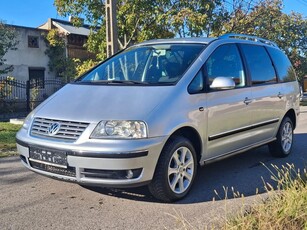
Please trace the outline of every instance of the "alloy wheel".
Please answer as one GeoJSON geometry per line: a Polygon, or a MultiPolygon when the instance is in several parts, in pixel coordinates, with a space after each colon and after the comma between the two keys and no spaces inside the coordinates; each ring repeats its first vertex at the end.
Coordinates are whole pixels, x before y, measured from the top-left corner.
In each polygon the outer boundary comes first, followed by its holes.
{"type": "Polygon", "coordinates": [[[192,181],[194,173],[194,159],[191,151],[186,147],[180,147],[175,151],[174,151],[170,160],[168,168],[168,182],[170,187],[173,192],[177,194],[181,194],[185,192],[189,187],[192,181]]]}
{"type": "Polygon", "coordinates": [[[285,123],[284,127],[283,127],[281,135],[281,139],[282,147],[285,152],[288,152],[291,148],[292,144],[293,134],[292,125],[288,122],[286,123],[285,123]]]}

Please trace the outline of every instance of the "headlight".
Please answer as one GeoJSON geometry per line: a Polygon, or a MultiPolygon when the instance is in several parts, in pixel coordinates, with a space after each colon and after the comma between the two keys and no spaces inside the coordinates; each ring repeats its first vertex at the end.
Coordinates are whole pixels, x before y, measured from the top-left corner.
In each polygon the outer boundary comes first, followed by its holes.
{"type": "Polygon", "coordinates": [[[32,112],[28,114],[29,115],[25,118],[22,128],[23,128],[27,130],[28,130],[30,126],[34,116],[34,109],[32,112]]]}
{"type": "Polygon", "coordinates": [[[146,138],[147,136],[147,128],[145,122],[141,121],[118,121],[112,120],[110,121],[101,121],[96,127],[92,133],[90,137],[91,138],[97,139],[110,138],[115,138],[122,139],[120,138],[129,139],[133,139],[146,138]]]}

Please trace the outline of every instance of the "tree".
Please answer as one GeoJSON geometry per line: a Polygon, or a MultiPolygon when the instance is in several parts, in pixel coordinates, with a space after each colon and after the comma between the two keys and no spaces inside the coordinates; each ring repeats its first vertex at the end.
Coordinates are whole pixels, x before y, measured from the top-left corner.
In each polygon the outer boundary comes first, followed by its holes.
{"type": "Polygon", "coordinates": [[[307,52],[307,20],[300,14],[296,13],[286,14],[282,12],[283,7],[282,0],[260,0],[256,3],[253,1],[246,2],[245,0],[233,0],[233,8],[229,14],[229,18],[224,22],[221,30],[215,32],[217,35],[225,33],[240,33],[253,35],[268,39],[277,43],[278,46],[287,54],[296,70],[299,80],[302,80],[302,77],[307,74],[307,62],[306,58],[307,52]]]}
{"type": "Polygon", "coordinates": [[[81,26],[82,21],[77,19],[81,17],[85,17],[86,22],[91,25],[92,31],[88,39],[86,46],[88,50],[93,53],[97,53],[97,59],[102,60],[106,57],[106,46],[105,37],[106,37],[104,16],[105,14],[105,5],[104,0],[77,0],[73,1],[61,0],[54,0],[54,4],[57,8],[58,13],[63,16],[71,16],[75,19],[73,22],[75,26],[81,26]]]}
{"type": "MultiPolygon", "coordinates": [[[[133,43],[155,38],[173,37],[175,35],[170,32],[164,24],[159,22],[156,20],[161,13],[159,10],[164,8],[158,7],[158,1],[148,0],[117,0],[117,20],[119,32],[118,42],[121,49],[125,48],[133,43]]],[[[105,9],[105,1],[101,0],[79,0],[73,1],[59,0],[55,0],[54,4],[55,4],[60,15],[66,16],[70,15],[76,18],[82,15],[91,26],[92,28],[92,32],[89,37],[87,44],[87,48],[90,52],[97,53],[97,58],[101,60],[106,57],[106,46],[105,9]]],[[[78,20],[74,25],[79,26],[78,20]]]]}
{"type": "Polygon", "coordinates": [[[96,61],[91,60],[91,59],[83,61],[82,61],[79,59],[74,59],[74,61],[76,68],[76,73],[77,73],[75,77],[77,77],[81,75],[98,64],[98,62],[96,61]]]}
{"type": "Polygon", "coordinates": [[[117,6],[118,9],[117,14],[118,26],[119,40],[120,48],[122,49],[128,46],[137,42],[141,42],[145,40],[160,38],[166,38],[173,37],[174,33],[170,31],[167,25],[164,20],[161,16],[164,12],[165,8],[160,5],[162,1],[148,0],[119,0],[117,6]]]}
{"type": "Polygon", "coordinates": [[[220,18],[224,15],[225,11],[223,9],[222,0],[201,0],[203,1],[195,0],[165,0],[161,2],[161,6],[159,6],[164,8],[163,13],[160,17],[163,19],[162,22],[165,22],[174,34],[178,37],[190,37],[209,36],[212,32],[212,30],[216,24],[220,22],[220,18]]]}
{"type": "MultiPolygon", "coordinates": [[[[120,48],[124,48],[132,44],[146,40],[158,38],[205,36],[218,36],[225,33],[241,33],[253,35],[265,38],[276,42],[281,49],[285,51],[295,68],[300,80],[307,72],[307,22],[302,15],[296,13],[286,14],[282,12],[283,6],[283,0],[168,0],[118,0],[117,5],[117,12],[119,39],[120,48]]],[[[105,58],[105,51],[106,47],[105,36],[105,16],[104,0],[77,0],[73,1],[61,0],[55,0],[55,4],[59,13],[64,16],[71,15],[76,17],[81,15],[85,16],[87,21],[91,24],[94,32],[90,35],[87,44],[88,51],[98,53],[97,57],[100,61],[105,58]]]]}
{"type": "Polygon", "coordinates": [[[0,76],[3,74],[5,74],[13,70],[13,66],[7,66],[3,68],[2,66],[5,63],[6,59],[4,59],[4,55],[10,50],[16,49],[16,44],[17,46],[18,42],[16,39],[16,34],[15,30],[11,27],[6,26],[3,22],[0,21],[0,65],[0,76]]]}
{"type": "MultiPolygon", "coordinates": [[[[118,41],[121,49],[137,42],[141,42],[145,40],[161,38],[196,36],[206,35],[210,29],[207,25],[214,24],[221,12],[216,10],[218,6],[221,6],[221,0],[204,0],[200,1],[192,0],[173,0],[169,1],[163,0],[118,0],[117,5],[118,41]]],[[[70,15],[76,17],[82,15],[86,17],[86,21],[91,25],[94,32],[90,36],[87,45],[88,50],[99,54],[98,58],[102,60],[105,56],[105,1],[101,0],[79,0],[73,1],[59,0],[55,0],[55,4],[60,15],[66,16],[70,15]]],[[[77,26],[81,24],[75,23],[77,26]]]]}
{"type": "Polygon", "coordinates": [[[76,68],[73,60],[67,57],[66,56],[66,52],[65,35],[60,33],[60,32],[55,29],[51,29],[46,36],[46,40],[47,48],[45,52],[48,56],[49,58],[49,62],[48,64],[50,71],[55,72],[58,77],[62,77],[64,78],[66,82],[68,82],[76,76],[76,68]]]}

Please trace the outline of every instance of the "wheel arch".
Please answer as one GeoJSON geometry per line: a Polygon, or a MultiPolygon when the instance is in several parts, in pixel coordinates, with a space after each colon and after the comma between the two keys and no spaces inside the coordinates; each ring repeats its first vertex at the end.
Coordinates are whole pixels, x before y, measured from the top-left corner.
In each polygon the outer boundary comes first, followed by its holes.
{"type": "Polygon", "coordinates": [[[192,144],[196,152],[197,160],[198,164],[200,162],[202,150],[202,142],[201,138],[199,134],[194,128],[187,126],[186,126],[178,129],[170,135],[168,139],[165,144],[166,146],[172,137],[177,136],[182,136],[188,139],[192,144]]]}
{"type": "Polygon", "coordinates": [[[297,124],[297,123],[296,119],[297,120],[294,109],[290,109],[284,116],[284,118],[287,117],[289,117],[291,120],[293,124],[293,129],[295,129],[297,124]]]}
{"type": "MultiPolygon", "coordinates": [[[[165,142],[157,164],[155,170],[153,178],[148,186],[150,191],[157,199],[167,202],[178,200],[184,197],[190,190],[196,175],[197,171],[197,167],[200,160],[201,148],[202,148],[200,135],[198,133],[194,128],[190,127],[181,127],[172,133],[165,142]],[[180,193],[176,193],[170,186],[169,179],[170,174],[169,173],[170,161],[175,153],[177,154],[179,153],[175,152],[182,143],[184,143],[189,146],[193,146],[196,152],[191,154],[197,158],[194,162],[194,168],[193,173],[187,188],[180,193]],[[187,143],[188,139],[191,143],[187,143]]],[[[181,174],[180,177],[183,178],[183,175],[177,170],[177,175],[181,174]]],[[[174,185],[176,186],[178,182],[174,185]]]]}

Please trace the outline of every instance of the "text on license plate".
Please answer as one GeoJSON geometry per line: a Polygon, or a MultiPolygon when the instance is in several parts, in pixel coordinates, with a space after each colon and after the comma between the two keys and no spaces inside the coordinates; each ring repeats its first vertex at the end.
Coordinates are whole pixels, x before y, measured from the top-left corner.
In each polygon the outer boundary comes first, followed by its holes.
{"type": "Polygon", "coordinates": [[[29,152],[30,157],[30,161],[32,161],[47,164],[63,168],[67,168],[67,155],[65,151],[52,150],[48,149],[43,149],[35,147],[30,147],[30,154],[29,152]]]}

